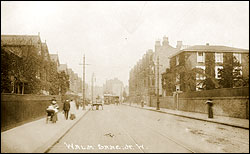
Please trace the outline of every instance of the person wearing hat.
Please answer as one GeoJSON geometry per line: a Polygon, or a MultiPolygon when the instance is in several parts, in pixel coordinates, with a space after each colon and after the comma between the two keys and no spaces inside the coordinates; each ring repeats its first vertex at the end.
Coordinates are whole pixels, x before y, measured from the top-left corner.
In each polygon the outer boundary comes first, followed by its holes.
{"type": "Polygon", "coordinates": [[[55,124],[57,120],[58,122],[57,112],[58,114],[59,109],[59,105],[57,103],[55,98],[53,98],[51,103],[55,111],[55,112],[52,120],[55,124]]]}
{"type": "Polygon", "coordinates": [[[64,102],[63,107],[64,113],[66,120],[68,120],[68,116],[70,108],[70,104],[68,99],[64,102]]]}

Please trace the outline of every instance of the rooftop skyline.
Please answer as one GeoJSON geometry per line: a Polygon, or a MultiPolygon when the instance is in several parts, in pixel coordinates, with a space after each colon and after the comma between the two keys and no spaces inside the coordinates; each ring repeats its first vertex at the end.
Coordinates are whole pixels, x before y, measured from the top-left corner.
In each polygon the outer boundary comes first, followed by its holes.
{"type": "Polygon", "coordinates": [[[128,85],[129,71],[149,48],[154,50],[155,41],[159,39],[162,41],[163,35],[167,36],[171,46],[176,47],[177,41],[181,41],[186,45],[204,45],[208,43],[211,45],[220,45],[245,49],[249,49],[249,2],[163,2],[155,2],[151,1],[147,2],[92,2],[34,2],[6,2],[1,2],[1,28],[2,34],[11,35],[36,35],[40,34],[42,42],[46,41],[50,54],[58,54],[60,63],[65,64],[82,78],[82,66],[83,56],[85,53],[86,59],[86,63],[91,64],[86,66],[86,82],[90,84],[93,71],[96,77],[97,85],[103,85],[108,79],[112,79],[116,77],[124,83],[124,86],[128,85]]]}

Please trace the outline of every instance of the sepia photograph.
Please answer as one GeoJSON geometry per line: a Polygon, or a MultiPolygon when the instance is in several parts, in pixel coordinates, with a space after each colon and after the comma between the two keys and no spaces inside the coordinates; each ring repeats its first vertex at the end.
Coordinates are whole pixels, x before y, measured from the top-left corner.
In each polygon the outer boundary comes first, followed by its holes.
{"type": "Polygon", "coordinates": [[[1,153],[249,153],[249,1],[1,1],[1,153]]]}

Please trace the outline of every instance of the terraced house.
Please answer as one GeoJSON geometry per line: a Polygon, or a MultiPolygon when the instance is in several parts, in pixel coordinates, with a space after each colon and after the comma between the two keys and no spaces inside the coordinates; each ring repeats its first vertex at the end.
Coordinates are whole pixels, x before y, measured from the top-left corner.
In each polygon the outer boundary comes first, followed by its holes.
{"type": "Polygon", "coordinates": [[[39,35],[1,35],[1,58],[3,62],[1,62],[1,67],[3,67],[0,75],[4,78],[1,82],[3,86],[0,92],[23,93],[21,94],[28,93],[32,93],[40,89],[38,82],[42,82],[42,83],[46,84],[47,74],[47,68],[44,64],[44,61],[48,61],[49,59],[48,49],[46,43],[42,43],[39,35]]]}
{"type": "Polygon", "coordinates": [[[240,84],[247,84],[249,77],[249,50],[225,46],[209,45],[208,43],[205,45],[197,45],[189,47],[178,52],[170,56],[170,71],[173,75],[174,83],[174,91],[184,91],[182,92],[191,91],[197,91],[205,89],[207,90],[217,88],[233,88],[239,86],[245,86],[240,84]],[[197,72],[197,71],[192,74],[192,70],[195,68],[199,68],[198,70],[204,70],[197,72]]]}

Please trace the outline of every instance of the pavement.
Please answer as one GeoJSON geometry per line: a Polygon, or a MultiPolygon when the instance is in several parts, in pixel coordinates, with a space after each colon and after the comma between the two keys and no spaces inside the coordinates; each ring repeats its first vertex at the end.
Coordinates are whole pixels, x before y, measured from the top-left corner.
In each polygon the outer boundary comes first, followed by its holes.
{"type": "MultiPolygon", "coordinates": [[[[1,153],[41,153],[48,152],[51,147],[56,144],[58,140],[64,137],[66,133],[68,133],[71,129],[74,126],[78,123],[91,108],[90,106],[86,106],[86,110],[79,109],[76,113],[76,120],[66,120],[62,112],[58,112],[58,120],[55,124],[51,123],[46,124],[46,119],[44,118],[36,121],[30,122],[25,124],[3,132],[1,132],[1,153]]],[[[230,117],[216,116],[212,119],[208,118],[207,114],[188,112],[166,109],[162,108],[158,110],[154,107],[144,106],[143,109],[140,105],[132,104],[131,107],[148,110],[161,113],[174,115],[176,116],[199,120],[221,124],[230,126],[234,127],[243,128],[249,130],[249,120],[247,119],[232,118],[230,117]]],[[[129,106],[129,104],[123,103],[123,105],[129,106]]]]}
{"type": "Polygon", "coordinates": [[[213,118],[208,118],[208,115],[206,114],[201,113],[189,112],[177,110],[173,110],[164,108],[160,108],[160,110],[156,110],[156,107],[150,107],[146,105],[145,104],[143,108],[140,106],[142,105],[131,103],[131,105],[128,103],[124,103],[122,104],[138,108],[154,111],[169,114],[184,117],[199,120],[216,123],[225,125],[239,128],[248,129],[249,131],[249,119],[231,118],[233,117],[217,116],[215,114],[213,118]]]}
{"type": "Polygon", "coordinates": [[[46,124],[46,118],[42,118],[42,119],[30,122],[14,128],[3,132],[1,132],[1,153],[44,153],[50,147],[73,127],[89,110],[91,106],[86,106],[86,110],[82,110],[82,108],[80,108],[76,112],[76,119],[72,120],[66,120],[63,113],[61,112],[58,113],[58,120],[55,124],[50,122],[46,124]]]}

